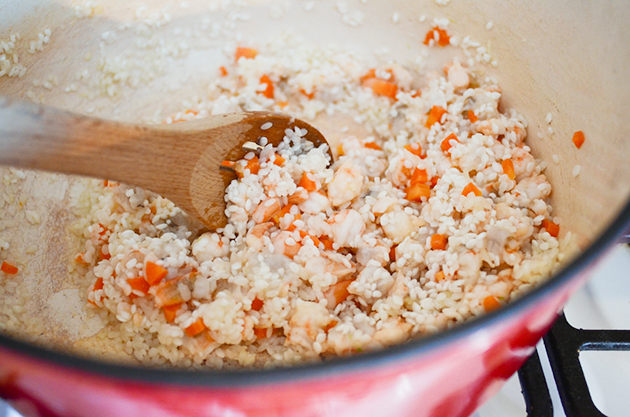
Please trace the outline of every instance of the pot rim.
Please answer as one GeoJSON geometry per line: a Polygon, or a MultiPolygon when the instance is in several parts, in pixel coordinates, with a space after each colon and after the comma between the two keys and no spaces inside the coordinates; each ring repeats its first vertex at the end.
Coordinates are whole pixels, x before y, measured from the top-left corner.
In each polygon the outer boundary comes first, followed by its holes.
{"type": "Polygon", "coordinates": [[[425,336],[377,351],[332,359],[328,361],[293,365],[285,368],[228,370],[194,370],[155,368],[117,364],[74,355],[38,346],[0,334],[0,346],[20,355],[43,361],[48,365],[56,365],[74,371],[84,371],[95,375],[117,379],[126,382],[139,382],[156,385],[175,385],[183,387],[230,388],[249,387],[300,381],[305,382],[342,374],[368,371],[405,361],[419,356],[433,353],[485,327],[514,316],[551,294],[581,273],[589,264],[593,262],[627,230],[630,225],[630,197],[623,208],[614,220],[590,246],[550,279],[524,296],[497,310],[432,335],[425,336]]]}

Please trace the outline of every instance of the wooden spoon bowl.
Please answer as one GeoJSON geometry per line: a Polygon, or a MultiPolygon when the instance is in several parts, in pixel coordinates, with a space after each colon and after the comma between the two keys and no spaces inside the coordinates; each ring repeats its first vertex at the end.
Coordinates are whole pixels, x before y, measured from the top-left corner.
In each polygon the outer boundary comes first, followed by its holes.
{"type": "Polygon", "coordinates": [[[268,112],[252,112],[225,114],[174,124],[152,125],[137,125],[110,121],[0,97],[0,164],[17,167],[101,178],[138,186],[157,193],[169,199],[191,216],[197,218],[212,230],[226,225],[224,192],[234,174],[218,169],[222,161],[242,159],[246,152],[242,147],[247,142],[255,142],[264,136],[271,144],[278,145],[285,135],[285,130],[297,127],[308,131],[305,138],[318,146],[327,142],[319,131],[306,123],[287,115],[268,112]]]}

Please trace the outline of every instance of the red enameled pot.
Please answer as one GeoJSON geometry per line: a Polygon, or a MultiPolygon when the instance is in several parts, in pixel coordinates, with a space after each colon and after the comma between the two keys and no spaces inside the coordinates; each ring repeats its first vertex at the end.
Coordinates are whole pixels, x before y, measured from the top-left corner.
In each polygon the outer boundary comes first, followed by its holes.
{"type": "MultiPolygon", "coordinates": [[[[247,5],[209,8],[207,2],[192,1],[170,5],[170,22],[152,27],[154,31],[191,28],[206,16],[213,22],[228,22],[236,13],[247,14],[250,20],[236,19],[234,25],[245,37],[274,36],[288,29],[308,42],[343,44],[364,55],[387,46],[392,56],[402,62],[415,58],[433,17],[449,17],[453,33],[479,40],[499,63],[497,69],[489,65],[486,70],[497,77],[503,90],[502,104],[521,111],[529,121],[528,142],[535,156],[549,163],[546,173],[554,187],[554,215],[562,217],[564,227],[576,234],[583,251],[546,283],[502,309],[452,329],[382,351],[284,369],[231,371],[194,371],[145,369],[76,357],[0,336],[0,396],[28,401],[43,415],[71,417],[88,416],[405,416],[467,416],[492,395],[523,364],[571,294],[588,279],[590,269],[630,222],[630,131],[627,121],[630,80],[630,7],[623,2],[609,1],[592,2],[556,1],[543,4],[510,0],[492,1],[453,1],[444,7],[432,1],[397,1],[383,2],[316,2],[310,11],[305,2],[257,1],[247,5]],[[588,140],[578,152],[570,141],[573,131],[583,130],[588,140]],[[553,112],[553,134],[544,118],[553,112]],[[357,26],[347,25],[350,11],[357,20],[357,26]],[[576,165],[582,167],[577,177],[572,174],[576,165]],[[400,17],[397,25],[392,22],[394,12],[400,17]],[[551,156],[557,155],[561,163],[554,163],[551,156]]],[[[98,50],[101,34],[131,22],[142,1],[105,2],[92,18],[76,19],[78,11],[70,1],[32,1],[8,1],[0,5],[0,40],[17,29],[25,39],[46,27],[52,28],[51,41],[41,53],[20,55],[20,61],[29,69],[23,78],[0,77],[0,94],[15,97],[32,97],[34,79],[46,79],[47,74],[57,74],[59,86],[69,84],[86,58],[85,51],[98,50]]],[[[51,105],[78,110],[94,105],[97,116],[135,120],[165,106],[155,83],[143,83],[122,93],[114,105],[105,96],[90,100],[63,93],[63,89],[35,89],[51,105]]],[[[198,85],[194,70],[217,61],[221,44],[218,39],[179,67],[167,67],[163,76],[169,77],[173,68],[190,75],[189,82],[172,96],[189,94],[198,85]]],[[[169,2],[152,2],[142,14],[160,10],[169,2]]],[[[105,44],[104,48],[125,48],[124,42],[105,44]]]]}

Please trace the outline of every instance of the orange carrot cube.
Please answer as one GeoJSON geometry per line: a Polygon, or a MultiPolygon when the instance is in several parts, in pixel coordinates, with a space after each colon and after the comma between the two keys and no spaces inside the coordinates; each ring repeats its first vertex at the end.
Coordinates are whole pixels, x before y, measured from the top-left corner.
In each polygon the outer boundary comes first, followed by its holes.
{"type": "Polygon", "coordinates": [[[471,182],[465,187],[462,193],[463,196],[467,196],[471,193],[474,193],[475,196],[482,196],[482,194],[480,190],[476,187],[476,185],[471,182]]]}
{"type": "Polygon", "coordinates": [[[576,131],[573,136],[572,140],[575,146],[576,146],[579,150],[585,141],[585,137],[583,132],[581,131],[576,131]]]}

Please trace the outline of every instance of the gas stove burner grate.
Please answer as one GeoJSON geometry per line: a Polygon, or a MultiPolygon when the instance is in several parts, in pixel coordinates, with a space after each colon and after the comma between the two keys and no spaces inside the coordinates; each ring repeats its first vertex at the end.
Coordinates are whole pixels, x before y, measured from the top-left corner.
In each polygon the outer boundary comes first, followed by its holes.
{"type": "Polygon", "coordinates": [[[532,355],[518,371],[518,376],[525,402],[527,415],[529,417],[553,417],[553,406],[549,391],[538,354],[535,350],[532,355]]]}
{"type": "MultiPolygon", "coordinates": [[[[544,343],[560,398],[566,417],[606,417],[593,402],[579,359],[580,351],[630,351],[630,330],[586,330],[576,328],[570,325],[563,314],[558,319],[544,338],[544,343]]],[[[535,351],[518,373],[528,417],[553,417],[553,407],[548,388],[538,355],[535,351]]]]}
{"type": "Polygon", "coordinates": [[[580,351],[630,351],[630,330],[590,330],[578,329],[570,325],[563,314],[559,318],[544,339],[546,349],[565,413],[570,417],[604,417],[603,413],[597,409],[591,397],[579,359],[580,351]]]}

